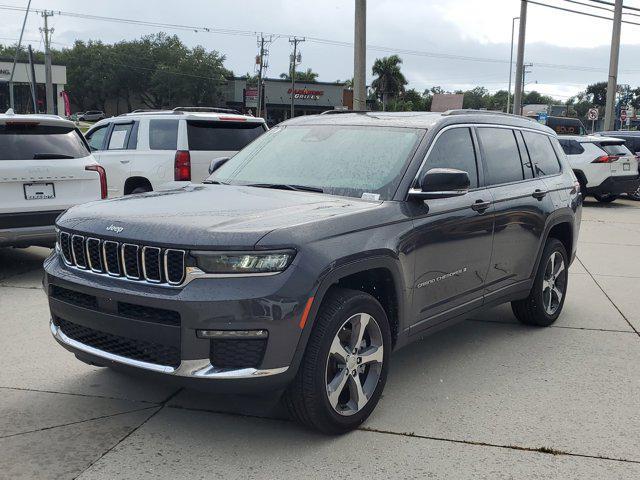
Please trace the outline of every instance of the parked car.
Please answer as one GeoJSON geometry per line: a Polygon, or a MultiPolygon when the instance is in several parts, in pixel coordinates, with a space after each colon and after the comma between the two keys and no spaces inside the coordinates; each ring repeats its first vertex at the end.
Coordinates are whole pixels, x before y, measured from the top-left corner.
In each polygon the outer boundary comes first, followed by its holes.
{"type": "Polygon", "coordinates": [[[211,111],[190,111],[178,108],[172,111],[135,112],[104,120],[96,124],[86,133],[86,137],[98,162],[106,169],[109,180],[109,197],[113,197],[156,190],[162,185],[175,181],[200,182],[208,176],[208,168],[212,159],[233,155],[267,130],[264,119],[247,116],[224,109],[210,109],[211,111]]]}
{"type": "Polygon", "coordinates": [[[85,112],[78,114],[77,118],[79,121],[92,122],[96,122],[106,118],[105,112],[94,110],[90,110],[85,112]]]}
{"type": "Polygon", "coordinates": [[[553,130],[559,135],[586,135],[586,130],[581,120],[577,118],[553,116],[549,116],[546,120],[546,125],[553,130]]]}
{"type": "MultiPolygon", "coordinates": [[[[640,159],[640,131],[611,131],[609,132],[599,132],[597,135],[612,137],[617,138],[624,140],[626,147],[640,159]]],[[[626,194],[630,197],[635,200],[640,200],[640,188],[635,192],[626,194]]]]}
{"type": "Polygon", "coordinates": [[[636,193],[640,184],[640,180],[637,157],[626,148],[623,140],[611,137],[595,136],[565,136],[559,138],[560,144],[567,155],[574,172],[579,181],[583,195],[592,195],[600,202],[608,203],[614,201],[623,193],[631,194],[636,193]]]}
{"type": "Polygon", "coordinates": [[[511,301],[515,316],[526,325],[549,326],[560,316],[567,293],[568,268],[575,256],[582,206],[578,183],[553,131],[521,117],[461,110],[444,113],[347,113],[300,117],[283,122],[219,166],[205,184],[99,202],[72,208],[56,221],[60,231],[57,253],[45,261],[45,284],[51,311],[51,331],[57,342],[87,363],[172,378],[182,383],[230,392],[254,392],[285,388],[284,403],[294,418],[326,433],[340,433],[357,427],[370,415],[382,395],[392,351],[488,307],[511,301]]]}
{"type": "Polygon", "coordinates": [[[55,242],[54,222],[57,216],[70,206],[106,197],[107,186],[104,169],[97,165],[82,135],[72,122],[51,115],[16,115],[10,110],[5,114],[0,114],[0,247],[25,247],[33,245],[52,246],[55,242]]]}

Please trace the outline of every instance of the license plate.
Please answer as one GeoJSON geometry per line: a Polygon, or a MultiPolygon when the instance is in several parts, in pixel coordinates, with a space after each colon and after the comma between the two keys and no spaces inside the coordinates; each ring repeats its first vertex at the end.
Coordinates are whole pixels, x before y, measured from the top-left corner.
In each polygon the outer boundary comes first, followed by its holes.
{"type": "Polygon", "coordinates": [[[626,171],[630,171],[630,169],[631,165],[629,164],[623,164],[623,170],[626,171]]]}
{"type": "Polygon", "coordinates": [[[24,191],[25,199],[29,200],[52,199],[55,198],[55,189],[53,183],[25,183],[24,186],[24,191]]]}

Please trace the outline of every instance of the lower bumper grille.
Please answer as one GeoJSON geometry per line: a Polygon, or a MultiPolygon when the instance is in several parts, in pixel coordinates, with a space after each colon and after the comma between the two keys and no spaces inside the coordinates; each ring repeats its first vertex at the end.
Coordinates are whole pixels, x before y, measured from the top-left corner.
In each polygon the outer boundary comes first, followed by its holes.
{"type": "Polygon", "coordinates": [[[66,336],[81,343],[112,354],[144,362],[177,368],[180,363],[180,352],[178,348],[142,340],[133,339],[111,334],[86,327],[67,321],[58,317],[54,317],[54,322],[66,336]]]}
{"type": "Polygon", "coordinates": [[[217,339],[211,340],[210,351],[210,356],[211,364],[218,368],[258,368],[262,362],[264,356],[267,339],[261,339],[239,340],[237,339],[217,339]]]}

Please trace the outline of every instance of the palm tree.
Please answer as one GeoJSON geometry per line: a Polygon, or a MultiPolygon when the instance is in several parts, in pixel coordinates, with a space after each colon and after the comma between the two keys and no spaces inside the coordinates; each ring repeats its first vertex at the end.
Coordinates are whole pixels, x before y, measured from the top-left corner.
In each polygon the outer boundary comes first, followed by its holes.
{"type": "Polygon", "coordinates": [[[377,97],[382,99],[384,111],[386,108],[388,98],[396,98],[400,93],[404,92],[404,86],[408,83],[400,69],[403,60],[397,55],[392,55],[381,59],[376,59],[372,68],[372,73],[378,77],[372,83],[372,87],[375,92],[377,97]]]}
{"type": "MultiPolygon", "coordinates": [[[[315,82],[319,74],[315,72],[314,73],[310,67],[305,71],[296,71],[295,75],[296,77],[296,81],[301,82],[315,82]]],[[[291,80],[291,75],[290,77],[291,72],[285,73],[280,74],[280,78],[286,80],[291,80]]]]}

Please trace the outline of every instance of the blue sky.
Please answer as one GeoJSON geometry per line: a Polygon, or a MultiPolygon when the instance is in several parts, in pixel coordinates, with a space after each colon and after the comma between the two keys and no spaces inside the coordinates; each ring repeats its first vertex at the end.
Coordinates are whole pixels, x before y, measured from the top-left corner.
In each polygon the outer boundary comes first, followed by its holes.
{"type": "MultiPolygon", "coordinates": [[[[368,0],[368,44],[386,49],[368,49],[368,70],[376,58],[398,51],[404,61],[403,70],[412,87],[422,89],[436,85],[454,89],[483,85],[492,90],[506,88],[509,71],[508,65],[512,17],[519,15],[519,0],[368,0]],[[437,58],[441,54],[489,59],[498,61],[477,61],[437,58]],[[410,55],[402,50],[418,51],[410,55]]],[[[287,69],[290,47],[288,34],[347,42],[353,42],[353,0],[184,0],[180,2],[166,0],[89,2],[76,0],[32,0],[32,7],[148,21],[281,34],[271,45],[268,75],[276,77],[287,69]]],[[[586,84],[607,79],[611,22],[569,14],[530,4],[526,60],[535,64],[528,79],[538,83],[526,87],[565,98],[584,88],[586,84]],[[550,67],[551,63],[565,68],[550,67]]],[[[56,15],[50,21],[55,30],[53,39],[57,47],[72,44],[75,39],[96,39],[113,42],[155,32],[159,28],[82,19],[56,15]]],[[[226,66],[239,75],[252,70],[257,49],[255,36],[249,35],[234,35],[166,29],[167,33],[175,33],[188,45],[199,44],[226,54],[226,66]]],[[[303,63],[300,68],[313,68],[324,81],[351,78],[353,65],[352,48],[308,41],[302,44],[303,63]]],[[[640,26],[623,25],[620,82],[640,87],[640,26]]],[[[22,13],[0,10],[0,42],[9,43],[19,35],[22,13]]],[[[41,47],[41,17],[31,14],[27,24],[26,39],[41,47]]],[[[549,4],[585,10],[606,15],[604,11],[582,7],[560,0],[541,0],[549,4]]],[[[26,0],[2,0],[3,5],[26,6],[26,0]]],[[[640,7],[640,0],[625,0],[625,5],[640,7]]],[[[628,20],[640,22],[640,17],[629,16],[628,20]]]]}

